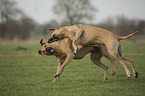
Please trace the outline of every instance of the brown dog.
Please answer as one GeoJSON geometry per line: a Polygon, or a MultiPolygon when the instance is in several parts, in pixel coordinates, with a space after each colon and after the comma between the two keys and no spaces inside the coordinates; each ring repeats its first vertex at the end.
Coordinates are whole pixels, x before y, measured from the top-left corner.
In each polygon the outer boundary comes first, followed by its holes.
{"type": "Polygon", "coordinates": [[[106,47],[103,45],[91,45],[82,47],[75,56],[69,55],[74,53],[71,52],[74,50],[72,46],[71,47],[71,43],[72,43],[70,39],[66,38],[62,39],[62,40],[51,43],[43,43],[43,40],[40,41],[40,43],[43,47],[42,46],[42,50],[39,50],[38,53],[42,55],[55,55],[58,61],[58,66],[56,74],[54,76],[54,83],[59,78],[62,72],[61,70],[61,73],[59,73],[61,69],[65,69],[63,68],[66,66],[66,62],[67,64],[73,59],[81,59],[84,57],[85,57],[86,54],[91,53],[91,58],[90,58],[93,63],[99,66],[105,70],[104,77],[105,81],[107,78],[107,73],[108,67],[107,67],[103,64],[102,64],[100,60],[102,56],[105,56],[112,64],[112,74],[115,74],[115,70],[114,59],[110,56],[106,50],[106,47]],[[71,59],[69,58],[73,58],[71,59]],[[64,63],[65,65],[64,67],[64,63]]]}
{"type": "MultiPolygon", "coordinates": [[[[127,64],[129,64],[132,68],[134,75],[136,78],[138,75],[138,73],[134,67],[134,65],[132,61],[126,59],[121,57],[119,54],[120,43],[119,42],[120,40],[125,39],[135,34],[136,32],[133,33],[129,35],[124,37],[120,36],[118,36],[107,30],[101,28],[85,25],[76,25],[83,29],[83,31],[80,36],[78,36],[79,38],[76,43],[78,47],[79,46],[84,46],[93,44],[97,45],[95,44],[102,44],[106,46],[108,52],[113,58],[121,63],[125,69],[126,73],[128,77],[131,77],[132,75],[128,69],[126,65],[127,64]]],[[[53,33],[51,39],[50,38],[48,42],[52,42],[56,40],[60,40],[62,38],[66,37],[71,39],[72,40],[73,40],[72,38],[76,35],[74,33],[74,36],[70,35],[70,32],[68,31],[69,27],[73,27],[71,26],[66,26],[68,27],[63,27],[58,30],[52,29],[54,30],[50,30],[54,32],[53,33]]],[[[69,59],[68,58],[68,62],[75,56],[71,54],[69,55],[71,55],[69,59]]],[[[63,68],[63,66],[60,71],[59,70],[58,75],[60,74],[63,68]]],[[[68,63],[67,62],[62,65],[64,66],[68,63]]]]}

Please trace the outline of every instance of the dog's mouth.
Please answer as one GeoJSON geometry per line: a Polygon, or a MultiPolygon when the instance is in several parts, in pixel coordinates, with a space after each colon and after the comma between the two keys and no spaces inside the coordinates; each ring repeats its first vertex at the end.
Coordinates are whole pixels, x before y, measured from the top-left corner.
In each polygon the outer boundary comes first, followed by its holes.
{"type": "Polygon", "coordinates": [[[47,47],[45,50],[47,53],[51,55],[51,54],[55,53],[55,49],[51,47],[47,47]]]}
{"type": "Polygon", "coordinates": [[[38,54],[43,55],[53,55],[54,54],[56,50],[55,49],[51,47],[47,47],[47,48],[44,49],[46,50],[38,50],[38,54]]]}
{"type": "Polygon", "coordinates": [[[51,43],[55,41],[58,41],[59,39],[56,35],[55,37],[55,33],[48,41],[48,43],[51,43]]]}

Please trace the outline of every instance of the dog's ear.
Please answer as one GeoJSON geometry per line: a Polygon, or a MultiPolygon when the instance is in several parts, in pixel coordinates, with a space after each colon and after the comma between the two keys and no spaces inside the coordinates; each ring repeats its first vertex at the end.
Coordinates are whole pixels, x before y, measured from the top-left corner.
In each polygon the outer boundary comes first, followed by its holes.
{"type": "Polygon", "coordinates": [[[40,50],[38,50],[38,54],[42,54],[42,51],[40,50]]]}
{"type": "Polygon", "coordinates": [[[57,29],[55,28],[50,28],[50,29],[46,31],[48,32],[53,32],[57,29]]]}
{"type": "Polygon", "coordinates": [[[42,47],[45,43],[43,43],[43,39],[42,40],[41,38],[40,43],[42,47]]]}

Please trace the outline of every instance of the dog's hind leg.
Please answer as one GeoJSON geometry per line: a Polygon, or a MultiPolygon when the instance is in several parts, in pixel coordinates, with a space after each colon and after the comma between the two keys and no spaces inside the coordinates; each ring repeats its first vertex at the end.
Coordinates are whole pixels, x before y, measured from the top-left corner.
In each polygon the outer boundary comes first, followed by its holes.
{"type": "Polygon", "coordinates": [[[110,57],[112,56],[108,54],[110,53],[108,53],[106,47],[104,45],[100,45],[99,47],[103,56],[104,56],[112,63],[111,74],[114,75],[115,73],[115,66],[114,62],[115,62],[114,58],[110,57]]]}
{"type": "Polygon", "coordinates": [[[133,61],[127,59],[123,57],[121,49],[121,46],[120,46],[118,51],[119,53],[119,54],[125,62],[125,63],[130,65],[133,71],[135,77],[137,78],[138,76],[138,72],[137,72],[135,67],[134,66],[133,61]]]}
{"type": "Polygon", "coordinates": [[[127,67],[125,63],[126,63],[121,57],[118,52],[119,44],[117,41],[115,45],[111,45],[111,44],[107,46],[106,46],[109,53],[114,59],[120,62],[123,66],[125,70],[128,77],[131,77],[132,75],[127,67]],[[113,46],[115,47],[112,47],[113,46]]]}
{"type": "Polygon", "coordinates": [[[112,64],[111,73],[113,75],[115,75],[116,70],[115,69],[115,62],[114,64],[115,61],[111,56],[107,54],[108,55],[104,55],[111,63],[112,64]]]}
{"type": "Polygon", "coordinates": [[[125,62],[125,63],[130,65],[133,71],[134,76],[137,78],[138,78],[138,72],[137,72],[135,67],[134,66],[133,61],[123,58],[123,59],[125,62]]]}
{"type": "Polygon", "coordinates": [[[92,52],[91,53],[91,57],[90,58],[93,63],[104,69],[105,73],[104,71],[104,80],[107,80],[107,73],[108,67],[101,63],[100,58],[101,60],[102,54],[94,51],[92,52]]]}

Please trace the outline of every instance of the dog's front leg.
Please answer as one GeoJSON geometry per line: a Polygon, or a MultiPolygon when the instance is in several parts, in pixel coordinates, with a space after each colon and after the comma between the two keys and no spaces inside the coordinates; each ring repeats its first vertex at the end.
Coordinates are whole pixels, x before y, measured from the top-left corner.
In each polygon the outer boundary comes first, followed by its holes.
{"type": "Polygon", "coordinates": [[[60,76],[65,66],[74,58],[74,54],[72,53],[70,54],[68,54],[65,60],[61,66],[59,66],[59,67],[56,74],[55,73],[54,78],[56,78],[60,76]]]}
{"type": "MultiPolygon", "coordinates": [[[[74,38],[72,38],[73,40],[72,40],[73,42],[72,42],[72,45],[74,49],[73,53],[75,53],[75,54],[78,53],[77,51],[78,51],[78,47],[76,43],[82,34],[82,35],[83,31],[82,27],[79,27],[79,26],[75,27],[76,28],[76,32],[75,32],[76,33],[75,35],[74,38]]],[[[75,25],[76,26],[76,25],[75,25]]]]}
{"type": "MultiPolygon", "coordinates": [[[[53,76],[56,77],[55,76],[59,71],[63,62],[64,62],[64,59],[60,57],[57,57],[58,65],[57,71],[55,75],[53,76]]],[[[59,79],[60,75],[59,76],[55,78],[54,79],[53,82],[55,82],[59,79]]]]}
{"type": "Polygon", "coordinates": [[[73,40],[72,45],[74,49],[73,53],[76,54],[78,53],[78,49],[77,45],[73,40]]]}

